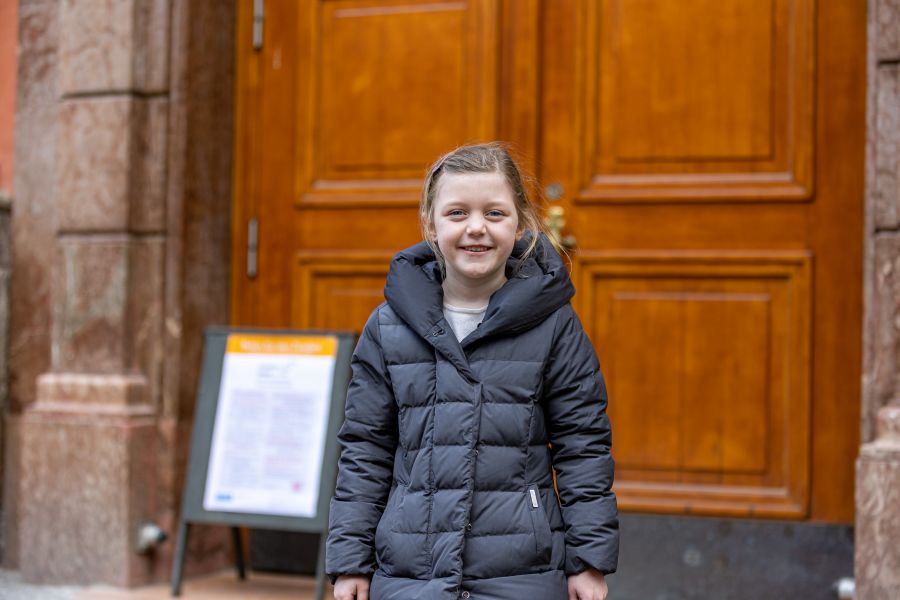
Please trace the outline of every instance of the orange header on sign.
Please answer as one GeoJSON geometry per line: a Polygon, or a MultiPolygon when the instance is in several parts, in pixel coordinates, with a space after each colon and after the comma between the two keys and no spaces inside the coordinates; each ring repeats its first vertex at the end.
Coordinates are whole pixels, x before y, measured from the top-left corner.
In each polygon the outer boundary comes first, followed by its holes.
{"type": "Polygon", "coordinates": [[[321,336],[287,336],[244,334],[232,334],[228,336],[226,353],[294,355],[337,355],[337,339],[333,337],[321,336]]]}

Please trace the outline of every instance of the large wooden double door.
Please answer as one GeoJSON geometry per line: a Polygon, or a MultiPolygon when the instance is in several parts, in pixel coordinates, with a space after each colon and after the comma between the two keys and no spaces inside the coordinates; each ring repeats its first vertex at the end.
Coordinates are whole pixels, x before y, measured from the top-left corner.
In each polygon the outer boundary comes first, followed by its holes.
{"type": "Polygon", "coordinates": [[[565,233],[575,238],[571,269],[577,288],[576,307],[597,349],[608,381],[620,504],[625,510],[850,521],[853,513],[853,461],[858,443],[862,266],[865,54],[865,2],[840,0],[265,0],[261,48],[253,48],[253,1],[239,2],[232,318],[235,324],[280,327],[358,329],[379,302],[391,254],[420,239],[416,211],[423,171],[438,155],[464,142],[499,139],[515,144],[551,202],[565,210],[565,233]]]}

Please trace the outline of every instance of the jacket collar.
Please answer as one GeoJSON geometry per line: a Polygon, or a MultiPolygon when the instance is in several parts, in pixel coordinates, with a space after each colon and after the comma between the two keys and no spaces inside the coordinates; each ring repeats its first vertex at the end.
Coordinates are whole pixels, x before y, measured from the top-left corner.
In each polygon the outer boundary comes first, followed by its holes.
{"type": "Polygon", "coordinates": [[[531,256],[522,262],[519,258],[527,247],[528,239],[524,237],[516,243],[506,268],[508,281],[491,296],[484,319],[479,327],[459,344],[444,317],[440,267],[431,248],[424,242],[403,250],[393,258],[385,287],[385,298],[396,314],[412,329],[438,349],[462,371],[468,372],[467,362],[463,349],[488,336],[514,333],[529,329],[569,302],[574,293],[574,288],[562,260],[546,236],[542,235],[531,256]]]}

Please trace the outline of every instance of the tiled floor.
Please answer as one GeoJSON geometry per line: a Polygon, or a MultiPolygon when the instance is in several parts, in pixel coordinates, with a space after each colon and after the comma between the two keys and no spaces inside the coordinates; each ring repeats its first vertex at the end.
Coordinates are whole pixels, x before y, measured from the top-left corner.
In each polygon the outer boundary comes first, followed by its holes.
{"type": "MultiPolygon", "coordinates": [[[[208,576],[189,579],[183,583],[181,598],[185,600],[227,600],[231,599],[252,600],[314,600],[315,582],[313,578],[251,573],[245,581],[239,581],[232,570],[208,576]]],[[[0,600],[162,600],[171,598],[169,584],[162,584],[130,590],[125,590],[103,586],[78,587],[32,586],[20,583],[14,575],[7,572],[5,576],[0,576],[0,600]]],[[[324,594],[327,600],[332,598],[330,585],[324,594]]]]}
{"type": "MultiPolygon", "coordinates": [[[[181,598],[185,600],[216,600],[220,599],[263,600],[314,600],[315,582],[313,578],[250,573],[245,581],[239,581],[233,571],[229,570],[210,576],[188,580],[182,586],[181,598]]],[[[114,589],[89,588],[74,596],[72,600],[159,600],[171,598],[170,586],[166,584],[143,588],[125,592],[114,589]]],[[[325,598],[331,600],[330,588],[326,590],[325,598]]]]}

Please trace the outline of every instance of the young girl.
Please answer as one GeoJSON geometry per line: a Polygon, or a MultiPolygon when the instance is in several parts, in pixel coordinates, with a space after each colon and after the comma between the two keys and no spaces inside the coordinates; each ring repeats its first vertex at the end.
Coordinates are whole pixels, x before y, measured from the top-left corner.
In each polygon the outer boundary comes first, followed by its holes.
{"type": "Polygon", "coordinates": [[[485,144],[458,148],[434,163],[425,181],[420,215],[425,241],[396,255],[391,264],[383,303],[368,319],[353,358],[353,374],[346,401],[346,419],[339,436],[343,448],[335,496],[331,505],[325,568],[335,583],[335,600],[454,600],[602,600],[608,594],[604,576],[617,568],[618,527],[605,388],[594,351],[569,303],[574,291],[563,262],[546,237],[537,208],[527,194],[519,168],[500,144],[485,144]]]}

